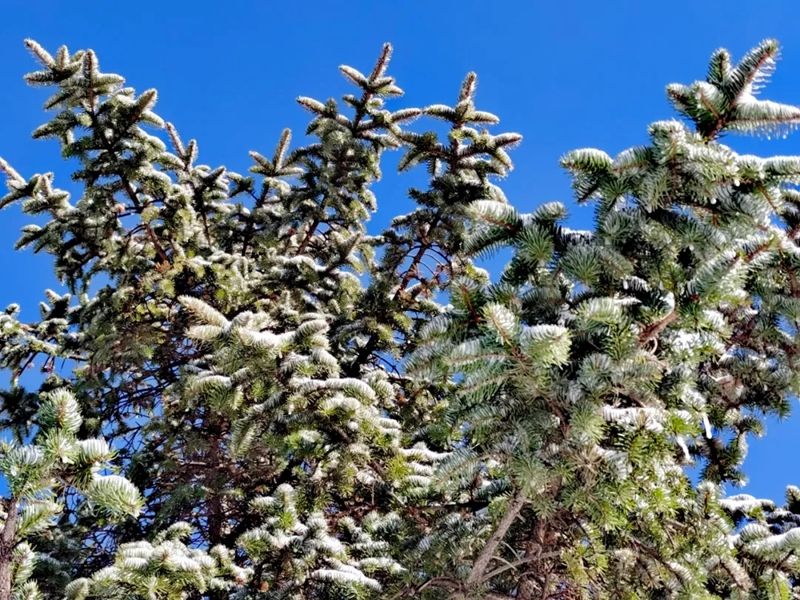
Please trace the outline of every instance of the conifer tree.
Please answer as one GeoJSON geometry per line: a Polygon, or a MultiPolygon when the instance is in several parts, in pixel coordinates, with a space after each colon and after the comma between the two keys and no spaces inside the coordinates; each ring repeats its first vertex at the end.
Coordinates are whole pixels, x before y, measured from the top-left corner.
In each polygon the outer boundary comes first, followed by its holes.
{"type": "Polygon", "coordinates": [[[65,509],[65,494],[76,490],[88,503],[88,511],[101,527],[106,517],[139,515],[141,501],[139,493],[127,479],[118,475],[105,473],[114,454],[104,439],[77,439],[76,435],[81,428],[82,420],[77,401],[68,390],[61,388],[45,393],[37,414],[37,429],[30,444],[15,440],[0,444],[0,470],[8,486],[8,494],[4,501],[0,539],[0,599],[9,600],[13,597],[33,600],[41,597],[36,581],[30,578],[38,560],[33,547],[44,545],[38,549],[44,557],[47,551],[46,540],[34,546],[29,543],[45,535],[65,509]]]}
{"type": "MultiPolygon", "coordinates": [[[[498,281],[481,287],[458,282],[452,291],[453,309],[428,323],[425,343],[412,359],[413,371],[436,377],[434,364],[463,377],[445,409],[460,447],[442,463],[455,497],[485,500],[488,509],[446,518],[429,542],[436,562],[449,557],[445,572],[460,575],[428,579],[464,598],[478,585],[490,597],[706,597],[719,571],[737,573],[727,542],[728,530],[711,484],[740,481],[747,434],[760,431],[759,413],[786,414],[790,395],[797,393],[796,280],[796,190],[800,159],[740,156],[718,140],[727,131],[781,131],[799,122],[800,109],[754,98],[753,90],[772,66],[778,47],[770,40],[755,48],[735,67],[724,50],[714,54],[707,80],[689,86],[669,85],[668,96],[688,121],[657,122],[650,127],[650,145],[624,151],[614,159],[595,149],[577,150],[562,158],[580,202],[596,202],[593,232],[572,231],[563,226],[565,207],[551,203],[523,216],[508,205],[484,200],[474,206],[477,223],[469,245],[479,252],[507,243],[515,254],[498,281]],[[697,459],[703,466],[704,485],[694,489],[681,467],[697,459]],[[464,537],[454,548],[453,532],[464,537]]],[[[746,586],[742,578],[731,582],[732,590],[746,586]]]]}
{"type": "Polygon", "coordinates": [[[489,131],[499,118],[476,107],[476,75],[468,74],[453,106],[395,107],[403,92],[388,71],[392,48],[385,46],[371,71],[339,68],[353,91],[339,100],[298,99],[312,117],[301,146],[284,130],[273,153],[252,152],[250,174],[199,164],[198,146],[155,113],[156,91],[137,93],[118,75],[103,73],[93,51],[47,51],[31,40],[26,44],[42,68],[25,78],[52,91],[45,107],[55,113],[33,136],[54,138],[74,166],[79,198],[57,188],[52,173],[24,177],[2,162],[9,191],[0,206],[18,203],[43,224],[26,226],[18,245],[51,255],[64,293],[48,292],[38,320],[22,321],[17,305],[0,314],[0,364],[12,373],[2,400],[2,427],[18,441],[3,447],[0,467],[10,484],[0,548],[0,598],[229,598],[327,600],[344,598],[503,599],[787,598],[797,594],[797,491],[789,487],[785,508],[743,495],[724,497],[722,485],[740,483],[748,436],[762,432],[762,414],[787,414],[789,397],[798,392],[798,250],[800,158],[741,156],[721,141],[726,133],[784,133],[800,122],[800,109],[755,98],[777,55],[777,43],[764,41],[735,65],[725,50],[715,52],[705,81],[668,87],[668,97],[684,119],[653,123],[647,144],[612,157],[596,149],[575,150],[563,158],[579,202],[596,206],[592,232],[568,229],[566,207],[554,202],[522,215],[506,199],[499,182],[512,167],[507,151],[521,136],[489,131]],[[376,235],[368,231],[383,154],[400,151],[400,170],[426,167],[427,183],[408,192],[417,207],[376,235]],[[490,275],[475,262],[500,247],[512,254],[503,272],[490,275]],[[699,484],[685,474],[690,463],[703,467],[699,484]],[[25,374],[37,363],[41,382],[25,374]]]}

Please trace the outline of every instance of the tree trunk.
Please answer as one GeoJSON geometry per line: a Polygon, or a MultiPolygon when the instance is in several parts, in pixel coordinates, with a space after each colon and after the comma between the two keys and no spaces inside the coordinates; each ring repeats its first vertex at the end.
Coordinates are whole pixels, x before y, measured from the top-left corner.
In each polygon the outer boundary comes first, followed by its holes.
{"type": "Polygon", "coordinates": [[[12,577],[11,568],[11,553],[3,549],[0,553],[0,600],[11,600],[12,577]]]}
{"type": "Polygon", "coordinates": [[[14,543],[16,535],[18,511],[17,500],[13,498],[8,500],[6,521],[0,539],[0,600],[11,600],[12,596],[12,566],[14,543]]]}

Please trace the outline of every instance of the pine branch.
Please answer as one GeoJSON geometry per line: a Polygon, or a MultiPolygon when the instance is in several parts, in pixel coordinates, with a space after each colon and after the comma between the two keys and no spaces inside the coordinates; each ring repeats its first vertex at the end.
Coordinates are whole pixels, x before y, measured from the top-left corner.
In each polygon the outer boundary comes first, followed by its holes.
{"type": "Polygon", "coordinates": [[[526,502],[526,497],[523,491],[517,491],[511,499],[497,526],[476,558],[463,586],[467,590],[474,590],[481,586],[488,578],[486,571],[498,548],[503,541],[508,531],[518,517],[526,502]]]}

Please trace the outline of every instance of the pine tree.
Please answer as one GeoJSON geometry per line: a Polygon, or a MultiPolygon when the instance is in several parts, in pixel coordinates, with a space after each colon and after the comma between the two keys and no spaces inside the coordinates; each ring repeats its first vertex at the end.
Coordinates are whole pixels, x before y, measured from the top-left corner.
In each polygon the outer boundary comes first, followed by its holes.
{"type": "Polygon", "coordinates": [[[114,453],[102,438],[80,439],[76,437],[83,423],[77,401],[67,389],[61,388],[45,393],[36,416],[36,431],[31,442],[11,441],[0,444],[0,470],[8,485],[8,496],[4,499],[3,526],[0,535],[0,599],[9,600],[13,597],[33,600],[41,597],[36,581],[30,578],[38,559],[30,542],[47,534],[65,508],[67,493],[75,491],[86,501],[82,507],[102,527],[109,517],[137,516],[142,505],[138,490],[124,477],[107,473],[114,453]]]}
{"type": "Polygon", "coordinates": [[[797,491],[790,487],[785,508],[743,495],[724,497],[723,485],[741,483],[748,436],[762,433],[762,414],[787,415],[789,398],[798,392],[797,298],[800,158],[741,156],[720,141],[728,132],[783,134],[800,122],[800,109],[754,97],[777,57],[777,43],[766,40],[735,65],[725,50],[714,53],[706,80],[666,90],[682,119],[653,123],[648,144],[611,157],[597,149],[576,150],[563,157],[579,203],[594,203],[593,231],[570,230],[565,206],[554,202],[522,215],[507,201],[499,182],[513,167],[506,151],[522,139],[516,133],[491,133],[499,118],[476,107],[476,75],[468,74],[453,106],[394,107],[403,92],[388,71],[392,48],[385,46],[371,71],[339,68],[353,91],[338,100],[298,99],[311,116],[306,141],[293,149],[291,132],[284,130],[273,153],[252,152],[250,174],[198,163],[198,146],[155,113],[156,91],[137,93],[118,75],[103,73],[93,51],[47,51],[31,40],[26,45],[42,67],[25,79],[53,91],[45,106],[55,114],[33,136],[56,138],[81,190],[75,203],[49,173],[25,178],[2,162],[9,191],[0,206],[19,203],[27,214],[44,216],[43,224],[26,226],[18,245],[51,255],[64,293],[48,291],[37,321],[23,322],[17,305],[0,314],[0,363],[12,376],[2,396],[2,427],[17,439],[1,448],[0,467],[10,484],[0,549],[0,598],[243,598],[317,600],[348,598],[503,599],[788,598],[797,591],[797,491]],[[400,171],[425,166],[428,183],[408,192],[416,207],[377,235],[367,231],[384,153],[401,151],[400,171]],[[501,248],[512,256],[503,271],[492,276],[477,261],[501,248]],[[702,467],[699,484],[685,473],[691,463],[702,467]],[[39,363],[42,377],[25,374],[39,363]]]}
{"type": "MultiPolygon", "coordinates": [[[[441,369],[464,376],[444,409],[461,443],[443,465],[456,498],[482,499],[487,508],[457,518],[463,552],[450,552],[446,571],[460,576],[429,579],[463,597],[474,593],[519,598],[622,597],[709,597],[709,583],[737,557],[728,550],[728,527],[710,484],[739,483],[747,435],[761,431],[760,413],[787,414],[789,396],[797,393],[796,289],[796,183],[800,174],[798,158],[740,156],[718,140],[727,131],[768,131],[791,128],[800,118],[800,109],[756,99],[751,94],[773,63],[778,47],[770,40],[755,48],[735,67],[725,51],[714,53],[707,81],[667,88],[669,97],[688,122],[662,121],[650,126],[650,145],[624,151],[614,159],[596,149],[577,150],[562,158],[579,200],[596,204],[594,232],[572,231],[562,225],[565,207],[551,203],[526,216],[501,203],[477,202],[471,248],[481,251],[508,244],[515,254],[498,281],[487,285],[455,284],[452,310],[428,323],[425,343],[412,360],[412,371],[435,378],[441,369]],[[699,459],[706,484],[693,488],[681,466],[699,459]],[[466,542],[478,535],[484,540],[472,551],[466,542]]],[[[441,561],[440,543],[451,549],[454,515],[448,515],[429,543],[441,561]]]]}

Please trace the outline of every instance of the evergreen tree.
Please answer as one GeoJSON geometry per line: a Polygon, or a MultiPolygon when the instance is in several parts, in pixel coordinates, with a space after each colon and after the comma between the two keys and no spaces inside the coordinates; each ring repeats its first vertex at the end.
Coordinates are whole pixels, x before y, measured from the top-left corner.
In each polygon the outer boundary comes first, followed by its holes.
{"type": "Polygon", "coordinates": [[[89,504],[84,506],[100,528],[105,525],[109,517],[138,516],[141,503],[139,492],[126,478],[107,472],[113,453],[104,439],[77,439],[76,435],[81,428],[82,420],[77,401],[68,390],[61,388],[45,393],[36,418],[36,431],[31,442],[26,444],[19,441],[4,442],[0,447],[0,470],[8,486],[8,494],[4,501],[2,532],[0,536],[0,599],[9,600],[13,597],[33,600],[42,597],[36,582],[31,576],[37,561],[46,558],[47,539],[38,559],[29,542],[45,536],[65,507],[65,495],[77,491],[89,504]]]}
{"type": "Polygon", "coordinates": [[[369,74],[344,65],[340,70],[354,91],[338,100],[298,99],[311,116],[306,143],[293,149],[288,129],[268,157],[254,151],[249,175],[198,163],[198,147],[155,113],[156,91],[134,92],[120,76],[102,72],[93,51],[47,50],[28,42],[42,68],[25,78],[52,91],[45,107],[55,113],[33,136],[56,138],[81,190],[76,201],[47,174],[24,178],[3,162],[9,192],[0,202],[46,219],[25,227],[18,245],[51,255],[65,294],[48,291],[37,321],[23,322],[15,305],[0,315],[0,364],[12,373],[2,399],[2,427],[17,439],[0,449],[0,468],[10,484],[0,542],[0,598],[230,598],[317,600],[348,598],[508,599],[787,598],[800,593],[797,581],[797,491],[790,487],[785,508],[746,496],[723,497],[722,485],[740,483],[748,435],[760,434],[762,414],[787,414],[789,398],[798,392],[798,257],[800,158],[740,156],[720,140],[728,132],[784,133],[800,121],[800,109],[754,97],[777,57],[777,44],[766,40],[735,65],[724,49],[713,54],[706,81],[668,87],[668,97],[685,120],[657,122],[649,129],[649,143],[612,157],[599,150],[577,150],[563,157],[579,202],[596,206],[593,231],[569,230],[565,206],[553,202],[523,215],[508,202],[498,182],[512,167],[507,151],[521,136],[487,131],[499,118],[476,107],[476,75],[467,75],[454,106],[393,107],[403,92],[388,72],[391,49],[387,44],[369,74]],[[400,169],[427,168],[427,184],[408,193],[417,206],[377,236],[367,233],[384,152],[401,151],[400,169]],[[501,247],[512,257],[494,278],[474,262],[501,247]],[[41,384],[23,375],[35,362],[41,365],[41,384]],[[692,463],[703,467],[697,485],[684,472],[692,463]]]}
{"type": "MultiPolygon", "coordinates": [[[[452,292],[453,309],[427,323],[426,342],[412,359],[412,371],[435,379],[441,370],[463,377],[445,408],[459,447],[442,464],[456,498],[482,499],[488,510],[447,516],[430,541],[436,571],[446,555],[448,577],[438,575],[426,581],[468,597],[476,585],[491,597],[539,598],[606,597],[714,597],[712,582],[738,558],[728,547],[729,529],[711,484],[740,483],[747,435],[762,430],[758,414],[787,414],[789,396],[797,393],[796,280],[796,190],[800,159],[740,156],[718,140],[727,131],[773,131],[792,127],[800,118],[800,109],[756,99],[751,94],[773,63],[778,46],[769,40],[753,50],[735,67],[725,51],[714,53],[707,80],[689,86],[669,85],[668,96],[688,121],[657,122],[650,127],[650,145],[624,151],[614,159],[595,149],[577,150],[562,158],[580,202],[596,202],[594,232],[572,231],[562,225],[565,207],[551,203],[523,216],[506,204],[478,201],[470,247],[479,252],[509,244],[515,254],[497,282],[481,286],[458,282],[452,292]],[[693,488],[681,467],[697,459],[703,465],[703,485],[693,488]],[[453,547],[454,524],[461,540],[453,547]]],[[[744,579],[731,581],[732,590],[744,587],[744,579]]]]}

